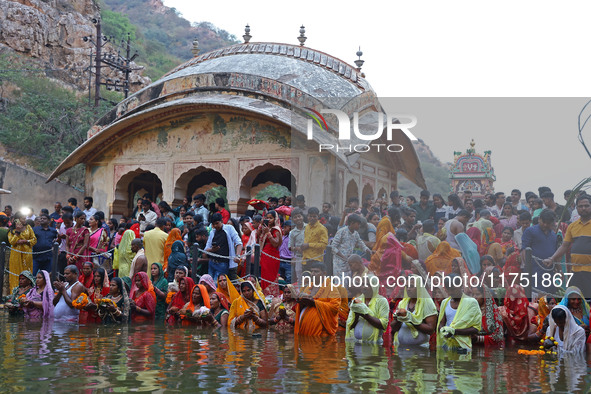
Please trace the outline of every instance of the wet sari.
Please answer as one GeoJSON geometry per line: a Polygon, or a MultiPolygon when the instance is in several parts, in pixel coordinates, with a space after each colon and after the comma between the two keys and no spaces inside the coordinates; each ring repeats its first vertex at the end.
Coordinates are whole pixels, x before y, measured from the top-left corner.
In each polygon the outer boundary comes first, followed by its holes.
{"type": "MultiPolygon", "coordinates": [[[[175,307],[181,310],[186,304],[190,302],[191,296],[191,292],[195,285],[193,279],[189,277],[185,277],[180,279],[181,281],[185,281],[185,293],[178,291],[172,299],[168,309],[175,307]]],[[[177,321],[177,316],[173,315],[169,315],[166,320],[168,324],[175,324],[177,321]]]]}
{"type": "MultiPolygon", "coordinates": [[[[192,315],[196,309],[203,307],[210,309],[211,307],[210,302],[209,295],[204,285],[199,284],[192,286],[191,290],[189,299],[190,299],[188,303],[184,305],[182,309],[183,311],[192,315]],[[202,304],[194,304],[192,296],[193,292],[195,288],[199,288],[202,299],[202,304]]],[[[201,325],[201,323],[196,321],[190,320],[186,318],[186,314],[181,313],[180,317],[181,317],[183,327],[184,326],[190,326],[201,325]]]]}
{"type": "Polygon", "coordinates": [[[132,287],[130,293],[130,297],[139,308],[146,309],[150,312],[149,316],[140,315],[136,313],[132,313],[131,321],[135,323],[149,321],[153,321],[155,316],[156,302],[156,297],[152,283],[145,272],[142,271],[135,274],[132,283],[132,287]],[[139,290],[136,284],[136,279],[139,275],[144,291],[140,294],[139,290]]]}
{"type": "Polygon", "coordinates": [[[481,309],[482,315],[482,331],[488,333],[485,335],[478,335],[476,342],[483,343],[485,347],[504,347],[504,340],[503,321],[496,303],[491,294],[489,289],[484,285],[484,305],[481,309]]]}
{"type": "Polygon", "coordinates": [[[530,326],[529,312],[528,311],[529,303],[524,290],[521,286],[517,285],[511,287],[508,289],[504,299],[504,304],[499,310],[508,332],[508,336],[516,340],[523,341],[527,340],[530,326]]]}
{"type": "Polygon", "coordinates": [[[260,317],[261,312],[265,309],[263,302],[261,301],[253,284],[249,281],[243,281],[240,286],[247,285],[253,288],[253,301],[249,300],[242,295],[231,304],[228,320],[229,328],[236,329],[244,329],[248,331],[252,331],[260,327],[252,320],[248,319],[239,324],[237,322],[237,318],[241,316],[250,308],[256,316],[260,317]]]}
{"type": "MultiPolygon", "coordinates": [[[[153,281],[153,286],[158,289],[163,293],[167,294],[168,290],[168,281],[164,276],[164,272],[162,264],[158,262],[152,263],[158,266],[159,273],[158,278],[154,283],[154,278],[149,278],[153,281]]],[[[164,300],[157,298],[155,317],[155,321],[164,321],[166,316],[167,304],[164,300]]]]}
{"type": "Polygon", "coordinates": [[[240,297],[240,295],[238,291],[234,285],[229,279],[227,275],[219,275],[218,278],[218,284],[216,290],[217,292],[222,294],[228,299],[230,304],[234,302],[234,300],[235,300],[240,297]],[[227,289],[222,289],[219,284],[219,279],[222,276],[226,277],[227,284],[227,289]]]}
{"type": "Polygon", "coordinates": [[[30,308],[23,308],[26,320],[33,320],[37,321],[53,319],[53,315],[54,305],[53,306],[54,291],[51,284],[51,280],[48,272],[44,270],[39,270],[44,276],[46,284],[44,290],[40,293],[38,292],[37,287],[32,288],[26,295],[26,299],[34,302],[42,301],[42,309],[32,307],[30,308]]]}

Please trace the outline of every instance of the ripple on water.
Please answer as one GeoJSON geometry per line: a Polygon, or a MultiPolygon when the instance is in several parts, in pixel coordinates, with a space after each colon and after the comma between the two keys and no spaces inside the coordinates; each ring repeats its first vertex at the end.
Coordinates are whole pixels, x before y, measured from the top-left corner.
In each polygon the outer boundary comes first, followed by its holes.
{"type": "Polygon", "coordinates": [[[544,357],[518,355],[516,349],[494,350],[476,349],[470,358],[432,352],[423,348],[393,351],[384,347],[346,343],[340,335],[336,338],[312,338],[272,332],[262,332],[260,338],[242,332],[237,333],[157,326],[108,327],[47,324],[29,324],[0,315],[0,349],[2,357],[0,372],[0,392],[31,391],[78,391],[84,389],[107,391],[153,391],[296,392],[323,392],[356,393],[360,391],[374,391],[391,392],[397,387],[408,392],[450,392],[455,390],[463,392],[589,392],[591,384],[588,366],[583,358],[556,359],[544,357]]]}

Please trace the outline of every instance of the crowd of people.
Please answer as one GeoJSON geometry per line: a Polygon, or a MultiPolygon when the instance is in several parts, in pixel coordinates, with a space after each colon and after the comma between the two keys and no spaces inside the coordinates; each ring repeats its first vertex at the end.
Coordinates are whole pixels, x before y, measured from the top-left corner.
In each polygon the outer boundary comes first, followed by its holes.
{"type": "Polygon", "coordinates": [[[51,214],[44,208],[39,215],[13,211],[8,205],[0,216],[0,241],[10,246],[9,273],[12,294],[5,299],[8,312],[32,320],[51,319],[83,324],[128,324],[160,322],[164,324],[254,331],[268,328],[310,336],[333,336],[341,329],[348,340],[408,346],[429,346],[467,354],[473,346],[504,347],[508,343],[524,343],[547,352],[591,353],[588,294],[591,272],[591,197],[583,191],[569,200],[571,190],[564,194],[569,206],[558,205],[550,188],[540,186],[538,193],[527,192],[524,199],[517,188],[507,197],[501,192],[474,199],[469,191],[447,197],[422,190],[418,199],[393,191],[389,198],[350,198],[345,209],[336,215],[330,202],[320,208],[307,206],[303,195],[270,198],[251,202],[254,208],[241,217],[232,216],[221,197],[208,206],[202,193],[174,208],[162,200],[157,205],[148,193],[138,200],[132,217],[106,220],[105,214],[93,208],[93,198],[85,197],[83,210],[72,197],[66,207],[57,202],[51,214]],[[246,261],[254,257],[255,244],[260,246],[260,275],[253,275],[246,261]],[[56,268],[60,278],[52,278],[52,245],[56,242],[60,244],[56,268]]]}

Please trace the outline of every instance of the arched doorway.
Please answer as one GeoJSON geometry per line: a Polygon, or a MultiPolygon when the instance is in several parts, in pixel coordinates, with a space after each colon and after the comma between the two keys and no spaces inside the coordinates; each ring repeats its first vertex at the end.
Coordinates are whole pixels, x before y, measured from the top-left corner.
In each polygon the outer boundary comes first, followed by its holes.
{"type": "Polygon", "coordinates": [[[389,204],[390,202],[388,194],[387,196],[387,191],[382,187],[379,191],[377,197],[378,198],[382,198],[385,202],[389,204]]]}
{"type": "Polygon", "coordinates": [[[362,201],[360,201],[361,205],[364,202],[368,195],[370,195],[374,198],[371,199],[375,199],[376,197],[374,194],[372,186],[369,184],[365,184],[362,191],[362,201]]]}
{"type": "MultiPolygon", "coordinates": [[[[268,163],[264,165],[256,167],[245,174],[241,181],[240,188],[240,199],[238,203],[239,209],[245,210],[247,201],[257,196],[257,194],[263,190],[268,190],[272,191],[276,189],[277,193],[283,194],[287,190],[291,195],[295,195],[296,191],[296,179],[289,170],[279,166],[268,163]],[[283,186],[275,188],[269,188],[274,185],[283,186]]],[[[263,196],[264,200],[268,196],[263,196]]]]}
{"type": "Polygon", "coordinates": [[[129,217],[136,206],[137,200],[147,193],[151,194],[153,201],[157,203],[161,201],[163,192],[162,183],[155,173],[139,169],[138,170],[130,172],[121,177],[117,183],[115,191],[115,198],[113,203],[112,212],[113,215],[121,215],[129,217]]]}
{"type": "Polygon", "coordinates": [[[210,168],[200,166],[184,173],[179,177],[175,184],[175,190],[173,204],[177,205],[181,204],[184,197],[187,197],[192,200],[192,197],[198,194],[205,194],[212,189],[222,186],[226,189],[227,185],[226,180],[221,173],[210,168]]]}
{"type": "Polygon", "coordinates": [[[345,200],[345,204],[348,204],[350,198],[354,197],[359,198],[359,190],[356,182],[352,179],[348,182],[346,189],[345,200]]]}

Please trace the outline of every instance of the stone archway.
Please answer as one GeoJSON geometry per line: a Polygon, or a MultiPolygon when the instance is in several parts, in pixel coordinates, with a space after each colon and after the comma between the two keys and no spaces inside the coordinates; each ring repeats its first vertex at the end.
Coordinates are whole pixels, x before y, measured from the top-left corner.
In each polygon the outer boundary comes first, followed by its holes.
{"type": "Polygon", "coordinates": [[[275,184],[286,187],[293,196],[296,192],[296,178],[291,171],[281,166],[276,165],[269,163],[255,167],[248,172],[241,178],[239,194],[240,196],[237,206],[239,212],[243,212],[246,208],[246,202],[254,197],[260,191],[266,187],[275,184]]]}
{"type": "Polygon", "coordinates": [[[378,192],[378,196],[377,194],[376,198],[381,198],[389,204],[390,203],[389,196],[387,193],[387,192],[382,186],[378,192]]]}
{"type": "Polygon", "coordinates": [[[221,186],[227,187],[227,182],[223,175],[219,171],[203,166],[199,166],[185,172],[179,177],[175,183],[173,204],[177,205],[181,204],[184,197],[188,197],[192,199],[194,195],[206,192],[214,187],[221,186]]]}
{"type": "Polygon", "coordinates": [[[354,197],[359,198],[359,189],[357,184],[354,179],[351,179],[348,183],[346,188],[345,195],[345,204],[348,204],[350,198],[354,197]]]}
{"type": "Polygon", "coordinates": [[[363,203],[368,195],[372,195],[373,199],[377,198],[376,197],[374,194],[374,192],[372,186],[369,184],[365,184],[363,188],[361,197],[362,197],[360,204],[364,204],[363,203]]]}
{"type": "Polygon", "coordinates": [[[115,189],[115,196],[112,207],[112,215],[122,215],[128,217],[131,215],[136,205],[137,198],[142,196],[146,193],[151,193],[154,202],[161,201],[163,191],[162,182],[157,175],[149,171],[138,168],[138,169],[127,173],[118,180],[115,189]]]}

